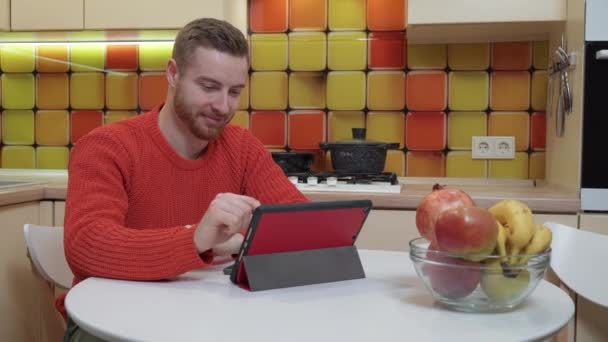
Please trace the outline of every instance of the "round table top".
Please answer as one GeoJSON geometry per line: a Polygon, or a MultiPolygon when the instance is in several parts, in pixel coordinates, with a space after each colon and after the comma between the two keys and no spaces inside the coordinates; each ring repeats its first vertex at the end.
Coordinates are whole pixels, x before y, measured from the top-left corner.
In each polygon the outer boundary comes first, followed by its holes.
{"type": "Polygon", "coordinates": [[[80,283],[70,290],[66,299],[66,308],[72,319],[85,330],[106,340],[149,341],[298,341],[377,341],[408,340],[519,341],[545,338],[558,332],[574,315],[574,303],[564,291],[544,280],[521,306],[509,312],[493,313],[466,313],[450,310],[435,302],[417,275],[407,253],[382,251],[360,250],[360,257],[367,277],[363,279],[256,292],[250,292],[235,286],[221,270],[227,265],[219,265],[185,274],[171,281],[143,282],[90,278],[80,283]]]}

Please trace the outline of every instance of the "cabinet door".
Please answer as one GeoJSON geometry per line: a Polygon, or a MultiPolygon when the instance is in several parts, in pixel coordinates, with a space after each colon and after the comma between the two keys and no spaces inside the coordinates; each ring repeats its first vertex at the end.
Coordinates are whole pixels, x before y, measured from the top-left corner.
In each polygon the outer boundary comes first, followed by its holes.
{"type": "Polygon", "coordinates": [[[10,0],[0,0],[0,31],[8,31],[10,28],[10,0]]]}
{"type": "MultiPolygon", "coordinates": [[[[158,0],[84,0],[85,4],[84,11],[84,23],[85,29],[179,29],[191,20],[201,17],[210,17],[224,19],[224,9],[223,0],[173,0],[169,2],[158,0]]],[[[231,2],[236,0],[227,0],[231,2]]]]}
{"type": "Polygon", "coordinates": [[[62,227],[64,226],[65,208],[65,201],[55,201],[54,204],[54,220],[53,225],[55,226],[62,227]]]}
{"type": "Polygon", "coordinates": [[[370,249],[400,251],[409,251],[409,247],[408,243],[412,239],[420,236],[415,223],[415,211],[397,210],[381,210],[374,209],[370,213],[360,233],[356,243],[357,247],[361,249],[370,249]]]}
{"type": "Polygon", "coordinates": [[[84,16],[83,11],[84,0],[55,0],[51,1],[45,0],[11,0],[11,30],[16,31],[66,30],[80,30],[84,28],[83,20],[84,16]]]}

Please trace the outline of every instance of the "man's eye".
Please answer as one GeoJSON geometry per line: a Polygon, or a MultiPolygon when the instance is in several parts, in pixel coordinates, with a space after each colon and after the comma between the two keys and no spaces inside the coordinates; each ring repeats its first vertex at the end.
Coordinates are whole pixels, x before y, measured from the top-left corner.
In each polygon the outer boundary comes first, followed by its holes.
{"type": "Polygon", "coordinates": [[[240,96],[241,90],[233,90],[229,93],[233,96],[240,96]]]}
{"type": "Polygon", "coordinates": [[[204,85],[200,86],[205,90],[208,91],[212,91],[217,89],[217,87],[216,86],[208,85],[204,85]]]}

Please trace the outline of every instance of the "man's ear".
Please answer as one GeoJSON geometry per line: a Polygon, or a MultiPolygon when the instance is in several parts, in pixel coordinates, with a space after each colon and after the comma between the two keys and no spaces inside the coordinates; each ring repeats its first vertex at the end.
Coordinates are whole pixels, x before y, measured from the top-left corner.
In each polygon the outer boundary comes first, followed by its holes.
{"type": "Polygon", "coordinates": [[[174,87],[176,85],[180,75],[179,74],[177,65],[176,61],[172,58],[168,60],[168,61],[166,69],[166,75],[168,83],[170,87],[174,87]]]}

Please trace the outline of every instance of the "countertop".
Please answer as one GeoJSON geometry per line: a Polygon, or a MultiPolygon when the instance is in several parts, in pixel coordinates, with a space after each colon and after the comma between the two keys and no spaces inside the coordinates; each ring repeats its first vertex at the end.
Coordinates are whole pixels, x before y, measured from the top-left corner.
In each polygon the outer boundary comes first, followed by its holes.
{"type": "MultiPolygon", "coordinates": [[[[488,207],[500,200],[507,198],[519,199],[527,204],[534,212],[545,213],[577,213],[580,209],[580,197],[578,192],[567,191],[545,183],[528,180],[496,179],[435,178],[399,177],[401,192],[393,194],[375,193],[304,192],[312,201],[360,199],[371,199],[376,209],[414,210],[427,194],[431,192],[433,184],[437,183],[460,188],[471,196],[478,206],[488,207]]],[[[24,184],[0,187],[0,205],[7,205],[29,201],[50,200],[66,200],[67,172],[60,170],[20,170],[0,169],[0,181],[22,181],[24,184]]]]}

